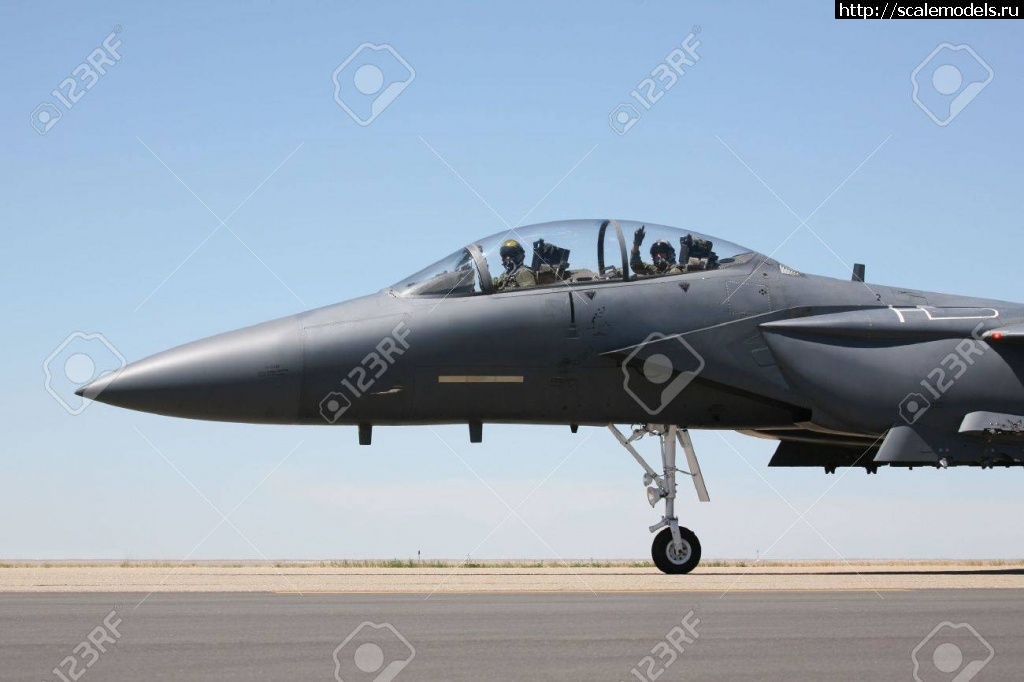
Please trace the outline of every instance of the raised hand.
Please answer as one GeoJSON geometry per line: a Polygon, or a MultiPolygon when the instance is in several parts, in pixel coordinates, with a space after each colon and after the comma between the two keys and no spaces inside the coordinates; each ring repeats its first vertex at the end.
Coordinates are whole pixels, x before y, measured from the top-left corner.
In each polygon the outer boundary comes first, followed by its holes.
{"type": "Polygon", "coordinates": [[[633,242],[634,246],[639,247],[642,243],[645,237],[645,226],[642,226],[636,230],[634,234],[634,238],[633,242]]]}

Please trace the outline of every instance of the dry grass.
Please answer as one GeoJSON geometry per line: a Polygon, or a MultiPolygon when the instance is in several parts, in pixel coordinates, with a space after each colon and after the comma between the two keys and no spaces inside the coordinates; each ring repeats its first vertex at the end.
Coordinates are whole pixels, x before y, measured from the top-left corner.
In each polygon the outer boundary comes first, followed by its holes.
{"type": "MultiPolygon", "coordinates": [[[[283,560],[263,561],[206,560],[181,562],[170,560],[50,560],[46,561],[12,560],[0,562],[0,569],[23,568],[104,568],[115,567],[126,568],[246,568],[258,566],[270,566],[275,568],[376,569],[526,569],[549,568],[645,568],[654,566],[649,560],[571,560],[567,561],[533,560],[417,560],[416,559],[390,559],[283,560]]],[[[942,559],[920,560],[894,559],[852,559],[848,561],[820,560],[780,561],[763,561],[752,559],[706,559],[701,562],[703,568],[788,567],[894,566],[899,567],[955,566],[968,567],[1024,567],[1024,559],[980,559],[960,560],[942,559]]]]}

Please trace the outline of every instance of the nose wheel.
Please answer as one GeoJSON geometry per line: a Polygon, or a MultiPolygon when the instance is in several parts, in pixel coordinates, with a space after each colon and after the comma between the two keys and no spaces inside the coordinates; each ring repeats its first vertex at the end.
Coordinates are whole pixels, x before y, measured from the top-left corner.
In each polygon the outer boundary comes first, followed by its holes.
{"type": "Polygon", "coordinates": [[[647,488],[648,502],[654,507],[663,500],[665,505],[663,517],[659,522],[648,529],[652,532],[659,531],[652,542],[652,559],[657,568],[667,574],[685,574],[693,570],[699,563],[701,556],[701,545],[695,534],[679,524],[674,505],[676,497],[676,473],[682,473],[691,476],[699,498],[703,503],[710,500],[688,431],[671,425],[646,425],[633,431],[632,435],[627,438],[613,425],[609,423],[608,427],[620,443],[645,470],[644,483],[647,488]],[[655,471],[636,450],[632,443],[647,435],[653,435],[659,437],[662,462],[662,474],[655,471]],[[683,471],[676,467],[676,443],[683,447],[690,471],[683,471]]]}
{"type": "Polygon", "coordinates": [[[673,542],[672,528],[664,528],[655,536],[652,545],[652,559],[658,569],[667,574],[685,574],[693,570],[699,563],[701,556],[701,545],[696,535],[687,528],[679,527],[680,544],[673,542]]]}

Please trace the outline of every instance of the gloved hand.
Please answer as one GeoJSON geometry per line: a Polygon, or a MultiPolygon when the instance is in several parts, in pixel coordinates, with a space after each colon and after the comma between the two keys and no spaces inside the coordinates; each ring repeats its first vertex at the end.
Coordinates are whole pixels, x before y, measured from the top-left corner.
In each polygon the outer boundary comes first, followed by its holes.
{"type": "Polygon", "coordinates": [[[645,237],[645,226],[642,226],[635,231],[634,236],[633,245],[638,248],[642,243],[645,237]]]}

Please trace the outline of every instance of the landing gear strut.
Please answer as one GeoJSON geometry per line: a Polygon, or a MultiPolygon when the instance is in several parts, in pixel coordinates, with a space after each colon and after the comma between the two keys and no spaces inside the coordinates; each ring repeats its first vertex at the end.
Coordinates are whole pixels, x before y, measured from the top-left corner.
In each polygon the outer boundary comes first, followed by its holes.
{"type": "Polygon", "coordinates": [[[678,471],[691,477],[700,500],[705,503],[709,498],[697,458],[688,431],[673,425],[649,424],[637,429],[627,438],[613,425],[609,423],[608,428],[620,443],[645,470],[644,484],[647,488],[648,501],[653,508],[659,501],[664,500],[665,510],[661,521],[649,528],[650,532],[660,531],[655,537],[652,544],[652,558],[656,566],[663,572],[669,574],[685,574],[693,570],[700,561],[701,547],[696,535],[688,529],[680,526],[675,511],[676,487],[676,475],[678,471]],[[659,437],[663,473],[656,472],[635,449],[632,443],[647,435],[654,435],[659,437]],[[676,442],[683,448],[690,471],[682,471],[676,467],[676,442]]]}

